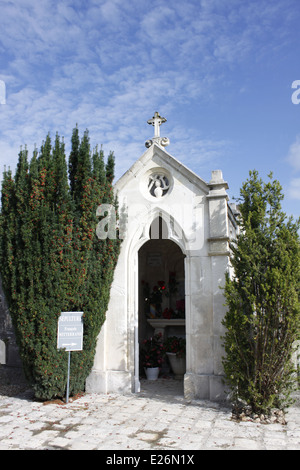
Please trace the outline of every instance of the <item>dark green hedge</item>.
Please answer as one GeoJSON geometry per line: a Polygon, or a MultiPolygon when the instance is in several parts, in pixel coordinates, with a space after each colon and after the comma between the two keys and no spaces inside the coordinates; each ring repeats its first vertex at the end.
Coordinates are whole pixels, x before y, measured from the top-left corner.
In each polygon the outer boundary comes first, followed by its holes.
{"type": "Polygon", "coordinates": [[[73,131],[71,152],[67,164],[63,140],[57,134],[53,146],[49,134],[39,151],[35,150],[29,162],[27,149],[21,150],[15,175],[6,170],[3,175],[0,222],[0,268],[2,281],[9,307],[26,376],[39,400],[65,396],[67,373],[67,353],[63,350],[57,350],[57,329],[58,317],[62,311],[84,311],[84,336],[83,351],[71,352],[70,395],[84,390],[85,382],[93,364],[97,337],[104,321],[109,299],[112,279],[120,248],[120,239],[97,239],[96,227],[99,220],[96,216],[96,209],[102,202],[117,206],[113,193],[112,182],[114,175],[114,157],[112,152],[105,163],[102,149],[90,149],[88,130],[80,140],[77,126],[73,131]]]}

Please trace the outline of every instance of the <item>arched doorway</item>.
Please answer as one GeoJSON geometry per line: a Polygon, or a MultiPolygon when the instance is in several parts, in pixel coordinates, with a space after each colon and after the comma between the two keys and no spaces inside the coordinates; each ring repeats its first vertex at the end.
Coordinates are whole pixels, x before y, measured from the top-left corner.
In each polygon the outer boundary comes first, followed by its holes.
{"type": "MultiPolygon", "coordinates": [[[[175,336],[181,338],[185,338],[185,265],[184,260],[185,256],[179,246],[173,241],[168,238],[169,234],[169,229],[165,221],[159,215],[150,226],[149,240],[145,242],[139,250],[138,256],[138,341],[141,346],[143,341],[158,333],[162,334],[162,340],[175,336]]],[[[174,373],[167,359],[166,358],[160,375],[174,377],[174,373]]],[[[139,371],[140,378],[144,376],[143,364],[140,364],[139,371]]]]}

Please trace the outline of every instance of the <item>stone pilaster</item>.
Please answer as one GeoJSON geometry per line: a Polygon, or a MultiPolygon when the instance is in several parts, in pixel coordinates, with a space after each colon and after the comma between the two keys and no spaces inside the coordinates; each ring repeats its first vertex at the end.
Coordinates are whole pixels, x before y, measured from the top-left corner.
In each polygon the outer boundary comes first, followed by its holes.
{"type": "Polygon", "coordinates": [[[221,397],[224,392],[224,386],[222,382],[223,369],[222,364],[222,357],[224,353],[221,343],[221,337],[224,333],[224,328],[222,323],[226,310],[224,303],[225,299],[221,288],[224,287],[225,273],[228,268],[229,258],[229,230],[228,207],[228,197],[227,193],[228,185],[224,179],[220,170],[212,171],[212,177],[209,183],[210,190],[207,197],[209,214],[209,249],[208,254],[211,260],[211,275],[213,316],[212,331],[213,355],[213,375],[210,379],[210,399],[216,399],[221,397]]]}
{"type": "Polygon", "coordinates": [[[229,198],[226,191],[228,188],[228,184],[223,180],[222,171],[220,170],[212,171],[212,177],[209,183],[210,190],[207,196],[209,208],[209,231],[210,235],[208,239],[209,243],[209,256],[229,255],[229,248],[228,244],[229,240],[228,215],[227,202],[229,198]]]}

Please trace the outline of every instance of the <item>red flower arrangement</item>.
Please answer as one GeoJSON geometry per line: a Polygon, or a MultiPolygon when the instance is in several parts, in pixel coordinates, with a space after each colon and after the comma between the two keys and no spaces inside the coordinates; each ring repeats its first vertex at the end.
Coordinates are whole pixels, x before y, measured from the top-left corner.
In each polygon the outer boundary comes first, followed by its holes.
{"type": "Polygon", "coordinates": [[[169,308],[165,308],[165,309],[162,314],[163,318],[167,319],[171,319],[174,314],[174,311],[173,310],[169,308]]]}
{"type": "Polygon", "coordinates": [[[156,367],[161,367],[165,354],[165,350],[164,345],[162,341],[162,336],[160,332],[159,334],[155,335],[149,339],[145,339],[142,343],[142,346],[140,352],[140,356],[143,367],[147,368],[156,367]]]}
{"type": "Polygon", "coordinates": [[[163,295],[169,296],[168,295],[167,289],[164,281],[161,280],[156,283],[158,284],[153,287],[152,291],[150,291],[150,287],[148,282],[142,281],[143,288],[144,294],[144,298],[147,305],[154,304],[154,305],[158,305],[162,303],[162,299],[163,295]]]}
{"type": "MultiPolygon", "coordinates": [[[[185,318],[185,301],[184,299],[176,301],[176,307],[174,311],[170,306],[162,311],[161,307],[163,302],[163,297],[171,298],[169,304],[172,304],[171,300],[172,296],[178,292],[178,287],[179,283],[176,279],[176,272],[169,272],[169,282],[167,287],[165,280],[159,280],[155,286],[151,290],[148,282],[142,280],[143,292],[146,310],[145,308],[146,316],[150,316],[150,318],[163,318],[167,319],[176,318],[185,318]]],[[[173,303],[174,306],[174,300],[173,303]]]]}
{"type": "Polygon", "coordinates": [[[173,336],[169,337],[165,340],[164,345],[165,352],[175,353],[178,357],[185,357],[186,353],[186,342],[185,338],[173,336]]]}

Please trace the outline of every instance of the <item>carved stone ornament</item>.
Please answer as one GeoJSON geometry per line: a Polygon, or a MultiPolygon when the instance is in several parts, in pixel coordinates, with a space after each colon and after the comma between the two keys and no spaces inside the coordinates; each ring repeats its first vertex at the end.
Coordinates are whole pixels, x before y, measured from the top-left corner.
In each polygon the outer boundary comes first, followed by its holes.
{"type": "Polygon", "coordinates": [[[164,147],[169,145],[170,143],[170,142],[169,138],[165,137],[158,137],[156,138],[150,139],[145,142],[146,149],[147,148],[152,147],[150,146],[154,144],[152,143],[156,143],[159,145],[164,147]]]}
{"type": "Polygon", "coordinates": [[[160,125],[167,121],[166,118],[160,116],[158,112],[155,112],[153,118],[147,121],[148,124],[153,126],[154,128],[154,138],[150,139],[145,142],[145,146],[148,148],[152,146],[155,142],[156,143],[161,146],[165,147],[165,146],[169,145],[170,141],[167,137],[160,137],[160,125]]]}
{"type": "Polygon", "coordinates": [[[169,180],[168,180],[167,176],[166,176],[162,174],[151,174],[149,178],[148,185],[148,189],[150,193],[153,197],[160,198],[166,195],[169,190],[170,186],[169,180]]]}

